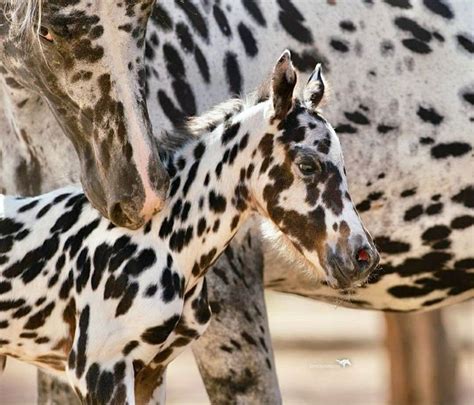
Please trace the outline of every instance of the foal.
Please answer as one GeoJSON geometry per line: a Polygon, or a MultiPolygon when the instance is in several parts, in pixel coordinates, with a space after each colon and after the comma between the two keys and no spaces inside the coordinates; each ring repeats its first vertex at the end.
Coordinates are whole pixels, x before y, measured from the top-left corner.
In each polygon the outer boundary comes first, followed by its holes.
{"type": "MultiPolygon", "coordinates": [[[[187,345],[203,333],[210,319],[204,276],[207,269],[217,258],[252,211],[256,211],[274,223],[319,277],[334,287],[347,287],[365,279],[378,262],[378,256],[370,236],[364,228],[348,194],[340,145],[334,130],[316,110],[324,94],[324,83],[319,65],[308,80],[302,101],[292,97],[297,76],[286,50],[273,68],[271,98],[249,107],[237,102],[235,115],[200,137],[170,135],[175,150],[163,154],[171,182],[167,204],[143,229],[133,231],[116,227],[92,207],[80,190],[65,188],[39,197],[26,199],[0,196],[0,352],[67,376],[80,398],[89,403],[135,403],[134,380],[163,369],[187,345]]],[[[141,398],[139,402],[147,402],[151,397],[141,398]]],[[[158,397],[165,391],[157,389],[158,397]]]]}

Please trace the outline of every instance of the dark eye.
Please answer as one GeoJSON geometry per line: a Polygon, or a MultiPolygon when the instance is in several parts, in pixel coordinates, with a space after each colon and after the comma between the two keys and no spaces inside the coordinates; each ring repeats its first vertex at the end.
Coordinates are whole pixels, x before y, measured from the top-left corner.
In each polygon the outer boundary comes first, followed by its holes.
{"type": "Polygon", "coordinates": [[[320,171],[320,165],[316,162],[302,162],[298,164],[298,168],[303,175],[307,176],[312,175],[320,171]]]}
{"type": "Polygon", "coordinates": [[[49,42],[53,42],[54,41],[52,36],[48,28],[44,26],[40,26],[39,31],[39,36],[43,39],[49,42]]]}

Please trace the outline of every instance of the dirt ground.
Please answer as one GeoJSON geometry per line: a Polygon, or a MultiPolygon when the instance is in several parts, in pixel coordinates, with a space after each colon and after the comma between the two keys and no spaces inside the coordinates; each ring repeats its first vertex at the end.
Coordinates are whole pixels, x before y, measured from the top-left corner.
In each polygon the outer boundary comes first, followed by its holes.
{"type": "MultiPolygon", "coordinates": [[[[388,367],[386,353],[383,345],[384,323],[382,315],[376,312],[348,310],[299,298],[270,293],[267,298],[272,333],[275,349],[276,366],[284,403],[290,405],[319,404],[383,405],[387,403],[388,393],[388,367]],[[337,364],[336,359],[349,359],[352,365],[342,368],[337,364]]],[[[474,396],[474,301],[447,309],[444,316],[453,341],[459,349],[457,353],[459,362],[458,395],[459,405],[472,405],[474,396]]],[[[210,404],[189,349],[170,366],[168,374],[167,404],[210,404]]],[[[36,397],[36,372],[33,367],[8,359],[6,371],[0,378],[0,405],[34,405],[36,397]]]]}

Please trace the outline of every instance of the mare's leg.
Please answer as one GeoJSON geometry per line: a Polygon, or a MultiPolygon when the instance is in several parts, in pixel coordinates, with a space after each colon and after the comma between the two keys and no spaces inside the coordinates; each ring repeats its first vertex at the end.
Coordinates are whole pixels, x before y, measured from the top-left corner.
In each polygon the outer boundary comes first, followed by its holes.
{"type": "Polygon", "coordinates": [[[241,231],[218,261],[210,270],[206,277],[209,287],[209,301],[213,315],[208,329],[204,334],[192,347],[210,399],[212,404],[223,403],[229,404],[244,403],[278,404],[282,402],[277,379],[265,304],[262,269],[263,258],[261,253],[260,240],[251,236],[249,232],[241,231]]]}

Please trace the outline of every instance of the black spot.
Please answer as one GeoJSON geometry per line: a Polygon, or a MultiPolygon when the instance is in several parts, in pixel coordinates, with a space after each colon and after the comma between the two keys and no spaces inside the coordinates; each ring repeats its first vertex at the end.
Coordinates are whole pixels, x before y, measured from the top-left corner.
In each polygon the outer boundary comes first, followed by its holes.
{"type": "Polygon", "coordinates": [[[429,108],[425,108],[421,106],[419,106],[417,113],[417,114],[423,121],[428,122],[434,125],[438,125],[443,121],[444,117],[439,114],[435,109],[431,107],[429,108]]]}
{"type": "Polygon", "coordinates": [[[178,295],[180,295],[181,287],[179,275],[177,273],[173,273],[169,268],[165,268],[163,272],[160,280],[162,291],[161,299],[166,303],[167,303],[173,300],[178,295]]]}
{"type": "Polygon", "coordinates": [[[195,159],[200,159],[203,155],[205,151],[205,146],[203,142],[199,142],[194,149],[194,155],[195,159]]]}
{"type": "Polygon", "coordinates": [[[344,20],[340,22],[339,25],[341,28],[342,29],[349,32],[353,32],[357,29],[356,28],[352,21],[348,20],[344,20]]]}
{"type": "Polygon", "coordinates": [[[278,3],[281,9],[279,13],[279,20],[283,27],[288,33],[288,34],[294,38],[299,42],[309,44],[313,42],[312,33],[302,24],[305,20],[303,16],[293,4],[290,0],[277,0],[278,3]]]}
{"type": "Polygon", "coordinates": [[[431,11],[434,13],[439,15],[447,19],[451,19],[455,17],[450,7],[445,3],[441,0],[423,0],[424,5],[431,11]]]}
{"type": "Polygon", "coordinates": [[[149,328],[140,336],[145,342],[150,344],[157,345],[163,343],[176,326],[180,318],[177,314],[165,321],[162,325],[149,328]]]}
{"type": "Polygon", "coordinates": [[[431,148],[431,154],[434,158],[438,159],[450,157],[456,157],[464,155],[472,150],[472,148],[470,144],[459,142],[453,142],[449,143],[442,143],[438,144],[431,148]]]}
{"type": "Polygon", "coordinates": [[[412,196],[416,194],[416,188],[411,188],[413,189],[407,189],[401,192],[400,196],[403,198],[406,198],[412,196]]]}
{"type": "Polygon", "coordinates": [[[365,212],[369,210],[370,210],[371,206],[371,201],[367,199],[365,200],[364,200],[358,204],[356,206],[357,211],[361,212],[365,212]]]}
{"type": "Polygon", "coordinates": [[[0,294],[3,294],[11,290],[12,287],[10,282],[6,281],[0,281],[0,294]]]}
{"type": "Polygon", "coordinates": [[[138,288],[138,283],[131,283],[126,289],[116,309],[115,317],[117,317],[121,315],[126,314],[133,304],[133,302],[138,292],[139,286],[138,288]]]}
{"type": "Polygon", "coordinates": [[[375,244],[380,252],[384,253],[393,254],[398,254],[408,252],[410,249],[410,245],[407,243],[390,239],[390,237],[381,236],[383,237],[378,237],[374,238],[375,244]]]}
{"type": "Polygon", "coordinates": [[[474,53],[474,42],[470,37],[469,39],[466,35],[460,34],[459,33],[456,37],[458,41],[458,42],[464,49],[470,53],[474,53]]]}
{"type": "Polygon", "coordinates": [[[463,99],[472,105],[474,105],[474,93],[468,92],[466,92],[462,94],[463,99]]]}
{"type": "Polygon", "coordinates": [[[193,234],[193,228],[194,227],[190,226],[185,229],[180,229],[172,233],[169,243],[169,246],[171,250],[179,252],[186,246],[187,246],[192,238],[193,234]]]}
{"type": "Polygon", "coordinates": [[[370,123],[369,119],[364,115],[358,111],[355,111],[351,113],[349,112],[344,112],[345,117],[349,120],[357,124],[362,125],[369,125],[370,123]]]}
{"type": "Polygon", "coordinates": [[[76,261],[76,268],[79,275],[76,280],[76,291],[80,294],[82,290],[86,285],[88,281],[90,276],[91,264],[90,259],[88,255],[88,248],[84,247],[81,251],[76,261]]]}
{"type": "Polygon", "coordinates": [[[320,62],[324,64],[325,70],[328,70],[329,61],[317,52],[316,49],[304,50],[301,53],[294,49],[290,49],[291,54],[293,63],[297,70],[304,72],[312,72],[317,63],[320,62]]]}
{"type": "Polygon", "coordinates": [[[383,196],[384,193],[382,192],[371,192],[368,196],[368,197],[371,201],[375,201],[379,199],[383,196]]]}
{"type": "Polygon", "coordinates": [[[340,134],[345,133],[355,133],[358,131],[357,128],[356,128],[349,124],[340,124],[334,128],[337,134],[338,133],[340,134]]]}
{"type": "Polygon", "coordinates": [[[187,25],[181,22],[179,22],[176,26],[176,27],[175,31],[181,46],[184,51],[188,53],[193,51],[194,49],[194,41],[190,33],[187,25]]]}
{"type": "Polygon", "coordinates": [[[139,344],[139,342],[135,340],[128,342],[125,346],[122,351],[123,355],[126,356],[132,352],[139,344]]]}
{"type": "Polygon", "coordinates": [[[205,219],[204,218],[200,218],[198,222],[197,234],[200,238],[204,232],[206,228],[207,224],[205,219]]]}
{"type": "Polygon", "coordinates": [[[191,87],[184,79],[180,78],[172,81],[172,85],[175,96],[183,112],[187,116],[192,116],[196,115],[196,104],[193,91],[191,87]]]}
{"type": "Polygon", "coordinates": [[[454,218],[451,223],[451,228],[456,229],[464,229],[474,225],[474,217],[473,217],[469,215],[465,215],[454,218]]]}
{"type": "Polygon", "coordinates": [[[187,0],[186,1],[180,0],[175,0],[175,4],[182,9],[185,13],[190,22],[193,27],[201,37],[207,40],[208,38],[208,30],[206,22],[204,18],[201,14],[199,10],[191,1],[187,0]]]}
{"type": "Polygon", "coordinates": [[[226,199],[221,195],[217,194],[213,191],[211,191],[209,195],[209,206],[211,210],[217,213],[221,213],[225,211],[226,205],[226,199]]]}
{"type": "Polygon", "coordinates": [[[113,393],[114,387],[114,378],[112,372],[104,370],[100,375],[97,384],[96,396],[95,397],[96,401],[91,402],[96,402],[101,404],[105,404],[109,402],[113,393]]]}
{"type": "Polygon", "coordinates": [[[206,59],[203,53],[199,47],[200,46],[196,45],[194,50],[194,54],[195,58],[197,64],[201,75],[206,83],[210,83],[210,76],[209,67],[206,59]]]}
{"type": "Polygon", "coordinates": [[[153,23],[154,23],[164,31],[169,31],[174,28],[173,27],[173,23],[168,13],[163,7],[161,4],[158,3],[154,4],[154,5],[152,13],[150,17],[153,23]]]}
{"type": "Polygon", "coordinates": [[[333,39],[330,40],[330,43],[331,47],[337,51],[344,53],[348,52],[349,50],[348,44],[347,42],[342,40],[338,40],[333,38],[333,39]]]}
{"type": "Polygon", "coordinates": [[[191,209],[191,203],[188,201],[186,201],[184,205],[181,213],[181,217],[180,218],[182,222],[183,222],[187,221],[190,209],[191,209]]]}
{"type": "Polygon", "coordinates": [[[266,26],[266,21],[258,5],[258,3],[254,0],[242,0],[242,3],[249,13],[258,24],[264,27],[266,26]]]}
{"type": "Polygon", "coordinates": [[[194,162],[190,168],[187,176],[186,181],[183,187],[183,195],[186,196],[189,190],[195,179],[200,162],[199,160],[195,162],[194,162]]]}
{"type": "Polygon", "coordinates": [[[65,251],[69,250],[70,256],[71,259],[75,257],[81,247],[84,243],[88,236],[97,228],[100,223],[100,219],[98,219],[86,225],[81,228],[67,239],[64,245],[64,249],[65,251]]]}
{"type": "Polygon", "coordinates": [[[219,5],[215,4],[213,7],[213,14],[216,21],[220,30],[224,35],[228,37],[232,36],[232,32],[226,16],[225,15],[225,14],[219,6],[219,5]]]}
{"type": "Polygon", "coordinates": [[[112,248],[110,262],[108,266],[109,272],[113,272],[116,270],[126,261],[134,254],[137,249],[137,245],[132,243],[130,237],[124,235],[118,239],[117,239],[112,248]]]}
{"type": "Polygon", "coordinates": [[[410,38],[408,39],[404,39],[402,40],[402,44],[408,49],[416,53],[421,54],[427,54],[431,52],[432,52],[432,50],[429,45],[415,38],[410,38]]]}
{"type": "Polygon", "coordinates": [[[242,78],[238,64],[237,57],[234,53],[230,52],[226,52],[224,60],[224,67],[226,74],[226,79],[229,86],[229,91],[233,96],[237,96],[241,93],[242,89],[242,78]]]}
{"type": "Polygon", "coordinates": [[[402,30],[410,32],[415,38],[421,41],[425,42],[429,42],[432,38],[432,34],[427,30],[420,26],[418,23],[411,19],[404,17],[396,17],[395,20],[395,25],[402,30]]]}
{"type": "Polygon", "coordinates": [[[45,266],[47,261],[53,257],[57,251],[59,246],[59,239],[57,235],[54,235],[43,242],[43,244],[37,248],[30,251],[24,255],[20,261],[14,263],[9,267],[3,271],[3,276],[7,278],[17,277],[21,274],[22,279],[25,284],[30,282],[37,276],[38,276],[45,266]]]}
{"type": "Polygon", "coordinates": [[[39,200],[34,200],[23,206],[18,209],[18,213],[23,213],[28,211],[34,208],[39,202],[39,200]]]}
{"type": "Polygon", "coordinates": [[[156,255],[152,249],[143,249],[136,258],[131,258],[128,262],[124,267],[122,271],[123,273],[128,275],[137,276],[141,274],[145,270],[151,267],[156,261],[156,255]]]}
{"type": "Polygon", "coordinates": [[[223,133],[221,139],[222,144],[225,145],[235,138],[240,128],[240,123],[238,122],[236,123],[231,125],[226,128],[223,133]]]}
{"type": "Polygon", "coordinates": [[[245,49],[246,54],[251,57],[255,56],[258,52],[257,44],[255,39],[252,33],[248,27],[243,23],[241,22],[238,26],[238,32],[245,49]]]}
{"type": "Polygon", "coordinates": [[[83,193],[78,195],[74,196],[66,202],[66,207],[72,207],[72,209],[66,212],[58,218],[53,227],[49,230],[53,233],[57,232],[64,233],[68,231],[73,225],[77,223],[82,211],[83,206],[87,201],[83,193]]]}
{"type": "Polygon", "coordinates": [[[185,119],[185,114],[175,106],[173,102],[166,94],[163,90],[158,90],[158,100],[163,111],[167,117],[175,127],[179,126],[184,123],[185,119]]]}
{"type": "Polygon", "coordinates": [[[448,239],[443,239],[445,240],[440,240],[436,242],[431,245],[433,249],[440,250],[448,249],[451,245],[451,241],[448,239]]]}
{"type": "Polygon", "coordinates": [[[383,124],[379,124],[377,127],[377,131],[380,133],[384,134],[394,130],[398,128],[394,126],[391,126],[383,124]]]}
{"type": "Polygon", "coordinates": [[[427,207],[426,212],[429,215],[435,215],[441,212],[443,207],[443,204],[441,203],[434,203],[436,204],[432,204],[427,207]]]}
{"type": "Polygon", "coordinates": [[[384,0],[384,2],[390,5],[390,6],[399,8],[406,9],[412,8],[412,7],[409,0],[384,0]]]}
{"type": "Polygon", "coordinates": [[[81,311],[79,322],[79,337],[77,343],[77,363],[75,372],[77,378],[81,378],[85,370],[85,366],[87,359],[86,354],[86,350],[88,338],[88,329],[89,325],[90,309],[89,305],[85,305],[87,306],[81,311]]]}
{"type": "Polygon", "coordinates": [[[454,265],[456,269],[460,269],[464,270],[469,269],[474,269],[474,258],[466,258],[468,259],[464,259],[456,261],[454,265]]]}
{"type": "Polygon", "coordinates": [[[404,220],[406,221],[410,221],[415,219],[422,215],[423,211],[423,206],[418,204],[412,207],[407,210],[406,211],[404,215],[404,220]]]}
{"type": "Polygon", "coordinates": [[[422,304],[423,307],[427,307],[435,305],[444,301],[444,298],[435,298],[437,299],[433,299],[425,301],[422,304]]]}
{"type": "Polygon", "coordinates": [[[433,138],[429,137],[421,137],[420,140],[420,144],[425,145],[429,145],[434,143],[436,141],[433,138]]]}
{"type": "Polygon", "coordinates": [[[459,193],[452,197],[452,200],[469,208],[474,208],[474,187],[472,186],[468,186],[460,191],[459,193]]]}
{"type": "Polygon", "coordinates": [[[443,225],[435,225],[435,226],[428,228],[422,235],[422,239],[426,241],[433,241],[443,239],[450,235],[451,231],[449,228],[443,225]]]}
{"type": "Polygon", "coordinates": [[[8,311],[12,309],[14,309],[20,307],[25,304],[25,300],[23,299],[17,299],[13,300],[11,299],[7,299],[9,300],[0,301],[0,312],[4,311],[8,311]]]}

